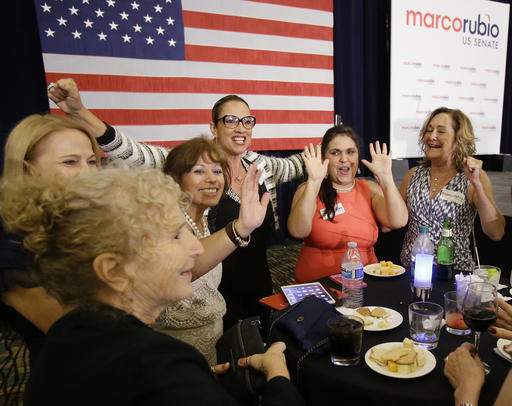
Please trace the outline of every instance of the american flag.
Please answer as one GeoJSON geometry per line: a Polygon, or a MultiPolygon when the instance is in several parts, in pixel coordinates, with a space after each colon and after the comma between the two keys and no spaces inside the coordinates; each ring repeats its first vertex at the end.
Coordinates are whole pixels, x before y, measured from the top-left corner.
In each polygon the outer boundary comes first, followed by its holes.
{"type": "MultiPolygon", "coordinates": [[[[71,76],[78,83],[84,104],[101,118],[138,140],[168,146],[201,134],[209,133],[210,111],[215,101],[227,94],[237,94],[246,99],[258,123],[253,132],[253,149],[301,149],[307,141],[317,140],[333,122],[333,0],[44,0],[35,0],[47,82],[71,76]]],[[[52,102],[52,111],[58,110],[52,102]]]]}

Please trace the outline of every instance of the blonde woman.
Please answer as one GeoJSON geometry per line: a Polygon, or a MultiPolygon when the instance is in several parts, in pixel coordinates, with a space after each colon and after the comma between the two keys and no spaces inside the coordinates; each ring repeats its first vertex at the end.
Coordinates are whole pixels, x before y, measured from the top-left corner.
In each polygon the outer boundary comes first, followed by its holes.
{"type": "MultiPolygon", "coordinates": [[[[20,122],[9,134],[5,147],[3,178],[13,183],[21,182],[26,176],[35,177],[43,181],[57,177],[68,178],[82,172],[97,170],[99,165],[99,151],[95,138],[91,136],[85,127],[66,117],[50,115],[31,115],[20,122]]],[[[46,293],[33,271],[31,259],[16,236],[0,232],[0,307],[3,318],[21,335],[27,345],[32,363],[35,359],[44,339],[44,335],[55,320],[62,315],[62,309],[58,302],[46,293]]],[[[10,196],[4,196],[8,200],[10,196]]]]}
{"type": "Polygon", "coordinates": [[[419,141],[425,156],[420,165],[409,170],[402,182],[400,191],[409,208],[409,223],[401,254],[401,261],[404,266],[409,266],[411,262],[411,249],[418,234],[420,225],[428,225],[430,238],[436,246],[440,238],[443,220],[447,215],[452,220],[454,248],[454,269],[458,271],[472,270],[475,266],[470,250],[469,239],[477,211],[483,231],[492,240],[500,240],[504,234],[505,220],[495,203],[492,186],[488,176],[482,169],[482,162],[472,156],[476,153],[475,136],[469,118],[460,110],[442,107],[433,111],[426,120],[421,130],[419,141]]]}
{"type": "MultiPolygon", "coordinates": [[[[171,178],[156,170],[106,170],[101,173],[86,173],[66,183],[14,185],[11,201],[1,205],[6,225],[24,238],[24,245],[34,254],[37,272],[45,288],[61,302],[66,312],[51,328],[27,388],[24,405],[59,404],[87,405],[96,404],[129,405],[238,405],[237,401],[228,394],[214,377],[214,373],[226,371],[228,364],[210,367],[204,357],[191,346],[155,331],[150,327],[165,307],[191,295],[194,262],[203,253],[203,247],[187,227],[182,211],[188,204],[177,185],[171,178]]],[[[235,361],[242,367],[251,367],[263,372],[267,379],[262,398],[262,405],[303,405],[297,391],[291,383],[283,352],[285,348],[284,343],[273,343],[266,352],[235,361]]],[[[244,184],[244,190],[251,194],[257,193],[257,178],[252,171],[255,182],[244,184]]]]}

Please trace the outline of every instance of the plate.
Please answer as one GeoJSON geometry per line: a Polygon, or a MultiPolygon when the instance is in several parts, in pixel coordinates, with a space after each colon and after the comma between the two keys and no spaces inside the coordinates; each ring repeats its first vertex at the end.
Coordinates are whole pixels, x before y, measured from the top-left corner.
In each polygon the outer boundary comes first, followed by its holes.
{"type": "Polygon", "coordinates": [[[500,338],[497,342],[497,348],[500,354],[509,361],[512,362],[512,356],[505,352],[503,348],[504,346],[512,343],[512,341],[500,338]]]}
{"type": "MultiPolygon", "coordinates": [[[[387,311],[388,315],[385,319],[387,320],[389,326],[382,328],[377,326],[379,318],[374,318],[374,323],[370,325],[365,325],[364,330],[367,331],[384,331],[393,329],[399,326],[403,321],[403,316],[398,312],[392,309],[380,306],[363,306],[372,310],[377,307],[381,307],[387,311]]],[[[337,307],[337,311],[345,315],[355,315],[361,317],[356,311],[356,309],[351,309],[343,307],[337,307]]]]}
{"type": "Polygon", "coordinates": [[[369,349],[365,354],[365,361],[368,366],[374,371],[383,375],[395,378],[402,379],[410,379],[420,377],[428,374],[435,368],[436,364],[436,360],[433,354],[425,349],[426,357],[426,362],[424,366],[416,371],[409,374],[405,374],[396,372],[391,372],[386,368],[381,366],[375,362],[370,359],[370,354],[372,349],[382,347],[390,349],[394,347],[402,346],[403,342],[390,342],[377,345],[369,349]]]}
{"type": "Polygon", "coordinates": [[[399,265],[395,264],[393,264],[392,268],[397,272],[392,275],[382,275],[375,273],[376,270],[379,271],[381,266],[380,263],[374,263],[376,264],[371,264],[364,266],[364,273],[365,273],[372,276],[383,278],[388,278],[395,277],[401,275],[406,272],[405,268],[399,265]]]}

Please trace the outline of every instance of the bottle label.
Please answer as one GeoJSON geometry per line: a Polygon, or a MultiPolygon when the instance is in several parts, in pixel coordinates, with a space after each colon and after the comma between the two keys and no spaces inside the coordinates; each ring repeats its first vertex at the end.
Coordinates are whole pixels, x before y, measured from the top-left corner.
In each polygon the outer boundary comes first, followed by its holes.
{"type": "Polygon", "coordinates": [[[364,269],[362,265],[362,263],[360,266],[356,267],[343,267],[342,265],[342,277],[349,279],[359,279],[364,277],[364,269]]]}
{"type": "Polygon", "coordinates": [[[444,237],[451,238],[452,236],[452,230],[450,229],[442,229],[442,237],[444,237]]]}

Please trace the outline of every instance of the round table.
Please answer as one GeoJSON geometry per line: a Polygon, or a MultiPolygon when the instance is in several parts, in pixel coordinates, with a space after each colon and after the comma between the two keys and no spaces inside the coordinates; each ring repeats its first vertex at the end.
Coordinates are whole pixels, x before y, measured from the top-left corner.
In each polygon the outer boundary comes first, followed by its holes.
{"type": "MultiPolygon", "coordinates": [[[[297,362],[303,353],[297,343],[277,330],[277,337],[285,341],[287,345],[286,355],[288,364],[292,377],[309,405],[324,405],[335,403],[350,405],[415,405],[437,406],[453,404],[453,391],[448,381],[443,374],[444,358],[461,344],[467,341],[473,342],[473,335],[465,336],[452,335],[442,328],[438,347],[432,351],[437,361],[435,369],[425,376],[412,379],[400,379],[384,376],[370,369],[364,361],[364,353],[373,346],[381,343],[397,341],[401,342],[404,338],[409,337],[408,314],[408,305],[415,300],[411,293],[408,273],[391,278],[380,278],[364,275],[367,286],[364,291],[364,305],[390,307],[404,316],[404,322],[395,329],[379,332],[364,332],[360,365],[347,367],[333,366],[330,361],[329,353],[309,355],[302,364],[298,377],[296,368],[297,362]]],[[[480,345],[480,355],[492,368],[481,391],[480,405],[492,405],[511,366],[510,363],[493,352],[497,339],[487,333],[482,333],[480,345]]],[[[456,289],[453,282],[435,282],[429,301],[443,305],[443,292],[456,289]]],[[[338,285],[327,278],[320,281],[324,286],[340,289],[338,285]]]]}

